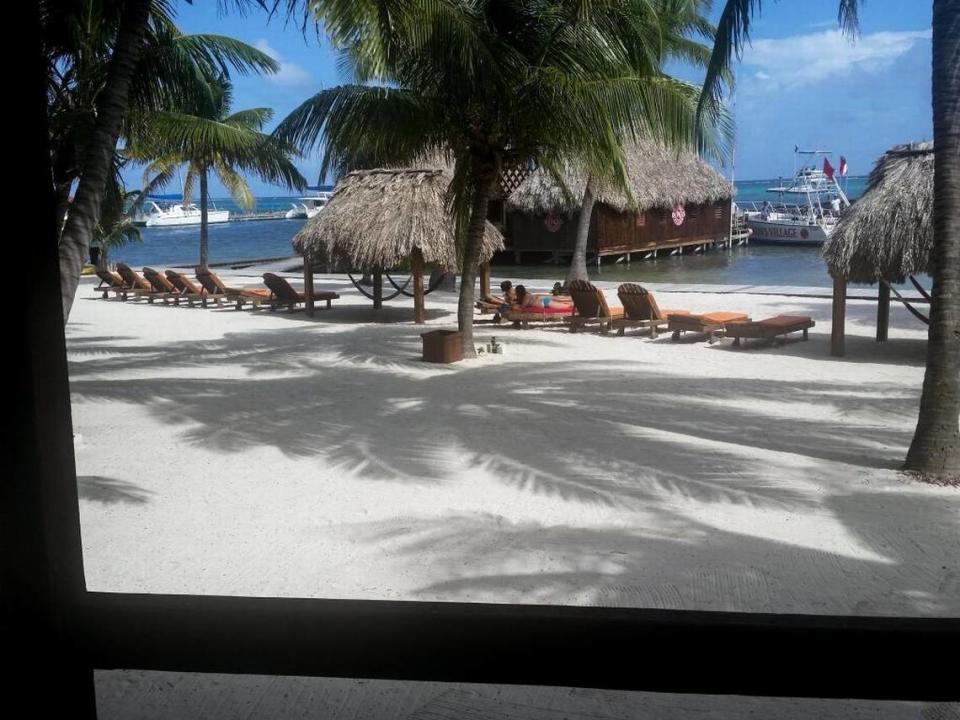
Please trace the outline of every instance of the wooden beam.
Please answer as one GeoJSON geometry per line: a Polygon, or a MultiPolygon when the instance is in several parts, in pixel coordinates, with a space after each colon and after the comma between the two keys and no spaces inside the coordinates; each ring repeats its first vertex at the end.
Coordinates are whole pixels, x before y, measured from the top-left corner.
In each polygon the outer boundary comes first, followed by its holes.
{"type": "Polygon", "coordinates": [[[480,293],[480,298],[482,299],[487,297],[490,293],[490,278],[491,276],[489,263],[482,263],[479,267],[480,293]]]}
{"type": "Polygon", "coordinates": [[[424,285],[423,281],[424,269],[424,261],[422,253],[419,248],[414,248],[411,255],[411,268],[413,273],[414,293],[414,322],[417,324],[425,324],[424,294],[424,285]]]}
{"type": "Polygon", "coordinates": [[[304,282],[305,304],[305,309],[308,316],[312,317],[315,311],[313,291],[313,262],[311,253],[308,250],[304,255],[304,282]]]}
{"type": "MultiPolygon", "coordinates": [[[[66,713],[72,718],[96,719],[96,697],[88,648],[75,640],[80,619],[79,607],[86,596],[64,325],[61,296],[57,206],[50,164],[43,34],[38,4],[23,4],[17,25],[18,39],[27,48],[20,72],[22,95],[18,97],[18,116],[24,120],[18,134],[18,151],[24,155],[22,182],[31,189],[31,203],[37,214],[31,223],[36,242],[14,243],[11,266],[31,268],[33,274],[20,293],[25,302],[9,320],[7,385],[9,412],[4,471],[0,486],[0,545],[3,553],[1,603],[3,615],[7,686],[28,702],[32,715],[57,717],[66,713]]],[[[81,301],[77,300],[73,313],[79,313],[81,301]]],[[[85,294],[89,287],[82,283],[78,289],[85,294]]]]}
{"type": "Polygon", "coordinates": [[[382,308],[383,299],[383,276],[381,268],[375,268],[373,271],[373,296],[374,294],[373,305],[374,309],[378,310],[382,308]]]}
{"type": "Polygon", "coordinates": [[[847,280],[842,277],[835,277],[833,285],[832,316],[831,343],[831,355],[837,357],[843,357],[845,353],[845,317],[847,280]]]}
{"type": "Polygon", "coordinates": [[[879,287],[877,317],[876,340],[882,342],[888,340],[889,320],[891,293],[889,284],[885,280],[880,280],[879,287]]]}
{"type": "Polygon", "coordinates": [[[687,611],[629,608],[432,602],[88,593],[78,640],[89,649],[94,667],[284,675],[296,675],[583,687],[661,692],[946,701],[960,698],[955,670],[950,663],[891,663],[890,657],[949,657],[960,641],[960,622],[952,618],[905,618],[687,611]],[[623,662],[623,652],[644,648],[631,662],[623,662]],[[723,662],[733,647],[738,648],[737,662],[723,662]],[[817,657],[816,672],[809,671],[810,657],[817,657]]]}

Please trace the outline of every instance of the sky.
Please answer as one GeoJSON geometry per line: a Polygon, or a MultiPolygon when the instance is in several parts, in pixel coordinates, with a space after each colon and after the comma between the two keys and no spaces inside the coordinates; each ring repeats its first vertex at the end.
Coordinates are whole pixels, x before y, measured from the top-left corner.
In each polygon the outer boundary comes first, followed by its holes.
{"type": "MultiPolygon", "coordinates": [[[[831,149],[836,167],[840,154],[847,158],[850,175],[867,175],[877,157],[894,144],[932,138],[931,97],[931,3],[912,0],[862,0],[860,37],[852,43],[839,32],[836,17],[837,0],[767,0],[751,26],[751,41],[736,69],[737,85],[731,101],[737,128],[734,164],[722,170],[740,180],[775,178],[792,174],[794,166],[793,147],[831,149]]],[[[274,109],[273,126],[306,99],[322,89],[350,81],[338,72],[336,56],[326,41],[277,17],[270,19],[261,11],[220,13],[214,0],[194,0],[193,4],[177,2],[177,22],[183,32],[226,34],[262,49],[281,64],[280,72],[271,76],[235,76],[234,109],[266,107],[274,109]]],[[[319,158],[315,154],[298,160],[298,167],[311,184],[318,182],[319,158]]],[[[252,176],[248,179],[256,196],[289,195],[290,191],[268,185],[252,176]]],[[[675,66],[669,72],[692,82],[703,79],[691,67],[675,66]]],[[[140,187],[141,172],[131,170],[125,177],[130,187],[140,187]]],[[[227,195],[217,181],[210,184],[213,197],[227,195]]],[[[724,0],[715,0],[714,20],[718,16],[724,0]]]]}

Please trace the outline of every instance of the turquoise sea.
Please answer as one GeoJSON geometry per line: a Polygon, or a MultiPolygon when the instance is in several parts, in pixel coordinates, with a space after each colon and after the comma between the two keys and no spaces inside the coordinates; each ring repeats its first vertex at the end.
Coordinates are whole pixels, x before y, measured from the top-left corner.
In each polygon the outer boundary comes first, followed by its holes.
{"type": "MultiPolygon", "coordinates": [[[[628,268],[625,264],[604,264],[600,270],[592,268],[591,273],[604,280],[690,283],[828,286],[830,282],[817,248],[752,246],[633,262],[628,268]]],[[[210,226],[210,254],[212,264],[263,258],[292,257],[291,239],[306,221],[281,219],[235,222],[210,226]]],[[[180,228],[141,228],[143,242],[114,250],[110,257],[111,262],[123,261],[137,268],[147,265],[159,267],[194,265],[198,257],[199,227],[191,226],[180,228]]],[[[564,268],[552,265],[498,265],[493,269],[496,275],[563,279],[564,268]]],[[[765,189],[775,184],[777,179],[737,181],[737,200],[743,202],[772,199],[765,189]]],[[[257,200],[257,212],[285,211],[296,198],[286,197],[264,197],[257,200]]],[[[864,177],[846,178],[846,191],[851,200],[861,196],[867,183],[864,177]]],[[[232,201],[217,199],[216,206],[235,212],[239,210],[232,201]]]]}

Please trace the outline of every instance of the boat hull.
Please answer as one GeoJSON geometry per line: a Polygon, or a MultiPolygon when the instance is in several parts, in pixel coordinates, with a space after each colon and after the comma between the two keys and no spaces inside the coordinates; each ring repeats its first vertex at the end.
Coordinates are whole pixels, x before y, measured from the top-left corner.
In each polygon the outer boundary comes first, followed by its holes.
{"type": "Polygon", "coordinates": [[[751,230],[750,243],[793,245],[805,245],[818,246],[823,244],[829,236],[832,226],[824,226],[816,224],[786,223],[747,217],[746,226],[751,230]]]}
{"type": "MultiPolygon", "coordinates": [[[[143,224],[147,227],[165,227],[178,226],[197,225],[201,224],[201,220],[200,215],[187,214],[189,215],[169,217],[148,217],[143,224]]],[[[229,210],[216,210],[212,211],[208,211],[208,224],[224,223],[229,221],[229,210]]]]}

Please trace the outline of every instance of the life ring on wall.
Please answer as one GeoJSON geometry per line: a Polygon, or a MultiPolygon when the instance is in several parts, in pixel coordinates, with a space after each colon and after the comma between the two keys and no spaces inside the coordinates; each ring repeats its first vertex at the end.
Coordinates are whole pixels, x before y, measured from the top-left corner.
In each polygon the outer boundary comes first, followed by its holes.
{"type": "Polygon", "coordinates": [[[682,225],[685,219],[685,210],[682,204],[678,202],[674,207],[672,211],[672,220],[674,225],[678,226],[682,225]]]}
{"type": "Polygon", "coordinates": [[[809,232],[805,228],[801,228],[800,231],[800,235],[802,239],[807,239],[809,236],[809,232]]]}
{"type": "Polygon", "coordinates": [[[563,219],[557,215],[549,214],[544,218],[544,225],[550,233],[557,232],[563,224],[563,219]]]}

